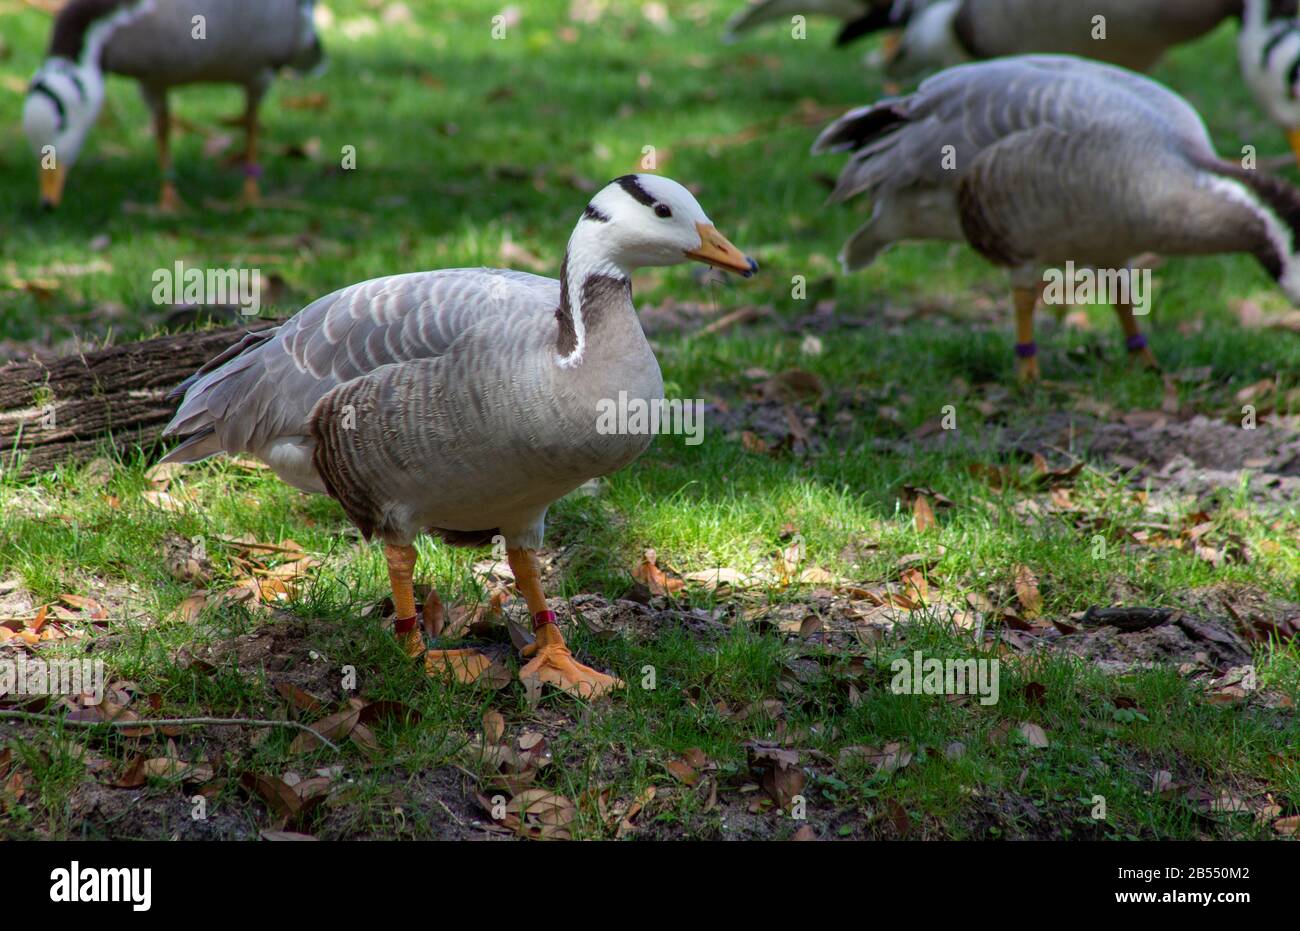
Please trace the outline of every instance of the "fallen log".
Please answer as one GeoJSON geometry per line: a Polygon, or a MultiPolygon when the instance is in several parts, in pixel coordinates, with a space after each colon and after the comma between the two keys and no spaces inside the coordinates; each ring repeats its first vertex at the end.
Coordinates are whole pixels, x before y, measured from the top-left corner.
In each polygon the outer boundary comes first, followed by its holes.
{"type": "Polygon", "coordinates": [[[53,359],[13,362],[0,367],[0,474],[13,470],[26,477],[62,464],[85,462],[112,446],[120,452],[155,443],[175,409],[175,402],[163,401],[166,394],[203,364],[240,339],[243,333],[275,324],[259,323],[246,327],[234,327],[184,333],[103,348],[53,359]]]}

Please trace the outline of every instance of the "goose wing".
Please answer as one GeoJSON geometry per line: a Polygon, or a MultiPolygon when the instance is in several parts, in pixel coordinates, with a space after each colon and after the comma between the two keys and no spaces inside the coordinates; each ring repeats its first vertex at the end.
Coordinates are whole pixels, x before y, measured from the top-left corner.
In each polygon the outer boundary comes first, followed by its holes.
{"type": "Polygon", "coordinates": [[[1155,82],[1121,68],[1067,56],[1024,56],[953,67],[927,80],[910,96],[885,100],[846,114],[827,128],[814,145],[814,152],[850,151],[855,154],[841,175],[831,201],[841,201],[864,191],[901,190],[916,187],[955,188],[964,173],[984,151],[1012,135],[1047,127],[1061,133],[1092,133],[1108,125],[1119,125],[1132,134],[1176,141],[1213,154],[1202,118],[1185,100],[1155,82]]]}
{"type": "Polygon", "coordinates": [[[958,215],[965,237],[974,249],[996,264],[1013,267],[1040,261],[1052,263],[1074,259],[1116,267],[1135,254],[1176,204],[1165,200],[1166,193],[1195,185],[1195,168],[1179,151],[1113,124],[1087,133],[1067,133],[1048,125],[1012,133],[981,152],[961,179],[957,192],[958,215]]]}
{"type": "Polygon", "coordinates": [[[293,484],[323,491],[310,471],[310,413],[319,400],[334,389],[389,365],[442,357],[467,333],[486,324],[510,333],[528,330],[559,304],[558,281],[515,271],[488,269],[457,269],[392,276],[359,283],[322,297],[276,329],[252,334],[183,383],[174,393],[185,395],[165,434],[191,437],[166,457],[171,461],[192,461],[219,452],[250,452],[265,459],[293,484]]]}

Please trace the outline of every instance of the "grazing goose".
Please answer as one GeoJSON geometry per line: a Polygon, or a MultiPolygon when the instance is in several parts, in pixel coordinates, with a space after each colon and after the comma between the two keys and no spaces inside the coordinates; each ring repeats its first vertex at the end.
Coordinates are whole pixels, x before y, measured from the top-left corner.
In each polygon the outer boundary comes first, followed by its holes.
{"type": "Polygon", "coordinates": [[[903,28],[903,36],[891,53],[890,71],[899,74],[914,74],[974,60],[1029,53],[1059,53],[1080,55],[1143,71],[1148,70],[1170,47],[1199,38],[1230,16],[1240,15],[1243,0],[1091,0],[1087,4],[1072,0],[823,0],[806,4],[786,0],[761,0],[733,17],[728,28],[733,35],[774,19],[798,13],[824,13],[846,22],[836,42],[841,45],[875,31],[903,28]],[[1094,38],[1097,16],[1105,17],[1105,39],[1094,38]]]}
{"type": "Polygon", "coordinates": [[[1297,0],[1246,0],[1242,28],[1239,34],[1239,57],[1244,78],[1261,106],[1274,122],[1278,123],[1285,131],[1298,165],[1300,165],[1300,17],[1297,0]]]}
{"type": "Polygon", "coordinates": [[[534,619],[537,638],[520,677],[536,676],[573,693],[595,695],[622,683],[573,661],[543,595],[536,558],[548,505],[593,477],[613,472],[635,460],[651,442],[649,434],[613,435],[598,429],[598,406],[625,393],[629,404],[663,398],[662,376],[632,304],[630,275],[637,267],[673,265],[691,259],[748,275],[758,268],[717,231],[687,189],[667,178],[634,174],[614,180],[589,201],[570,239],[558,281],[512,270],[454,269],[399,275],[356,284],[319,299],[276,329],[254,333],[206,365],[173,393],[185,397],[165,433],[190,437],[163,460],[191,462],[221,451],[257,455],[287,482],[301,489],[333,495],[365,536],[384,540],[399,638],[412,654],[423,654],[411,579],[417,553],[411,543],[421,532],[438,535],[451,544],[482,545],[499,532],[505,538],[508,560],[534,619]]]}
{"type": "Polygon", "coordinates": [[[167,91],[174,86],[198,82],[236,83],[246,90],[246,107],[241,121],[246,135],[243,198],[249,204],[258,199],[257,107],[280,67],[311,68],[321,60],[321,48],[312,23],[314,0],[71,0],[57,13],[47,57],[31,82],[23,110],[23,125],[31,146],[41,160],[40,183],[42,203],[49,208],[59,205],[68,171],[76,161],[104,100],[106,72],[136,77],[152,116],[163,180],[159,205],[168,212],[179,208],[169,144],[170,126],[167,91]]]}
{"type": "MultiPolygon", "coordinates": [[[[1066,56],[1026,56],[958,66],[926,80],[915,93],[852,111],[829,126],[816,141],[813,152],[853,152],[830,199],[835,203],[865,192],[875,202],[872,217],[845,245],[840,258],[846,271],[864,267],[895,241],[928,239],[965,241],[991,261],[1011,270],[1017,323],[1017,351],[1022,378],[1038,378],[1032,319],[1044,268],[1072,263],[1101,270],[1127,269],[1130,257],[1149,252],[1191,255],[1236,252],[1253,253],[1293,301],[1300,301],[1300,261],[1297,257],[1300,192],[1276,178],[1217,157],[1200,116],[1186,101],[1152,80],[1117,67],[1066,56]]],[[[1128,304],[1115,303],[1130,351],[1155,364],[1128,304]]]]}
{"type": "Polygon", "coordinates": [[[882,30],[902,26],[914,12],[935,0],[754,0],[731,17],[726,26],[725,38],[729,41],[764,24],[779,21],[789,24],[794,16],[825,16],[843,21],[844,25],[836,39],[836,45],[845,45],[862,36],[882,30]]]}

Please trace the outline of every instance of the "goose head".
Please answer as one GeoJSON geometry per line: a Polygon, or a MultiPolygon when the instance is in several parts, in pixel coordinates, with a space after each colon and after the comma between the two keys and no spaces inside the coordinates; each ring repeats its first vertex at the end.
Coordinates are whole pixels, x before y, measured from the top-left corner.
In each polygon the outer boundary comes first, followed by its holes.
{"type": "Polygon", "coordinates": [[[889,51],[887,61],[887,72],[895,78],[911,78],[930,70],[953,66],[971,61],[971,55],[962,45],[955,30],[956,17],[961,8],[961,0],[900,0],[894,8],[903,26],[903,33],[889,51]]]}
{"type": "Polygon", "coordinates": [[[56,57],[46,61],[37,72],[29,86],[23,109],[24,132],[39,164],[40,196],[43,207],[52,208],[60,204],[68,171],[76,161],[103,102],[104,86],[98,69],[56,57]]]}
{"type": "Polygon", "coordinates": [[[757,263],[742,253],[718,231],[690,192],[679,183],[658,175],[634,174],[618,178],[597,193],[586,207],[574,235],[586,252],[601,252],[605,260],[625,275],[631,270],[640,267],[668,266],[691,261],[697,261],[749,277],[757,270],[757,263]]]}
{"type": "Polygon", "coordinates": [[[1296,76],[1300,61],[1300,4],[1295,0],[1245,0],[1238,42],[1239,60],[1243,77],[1260,107],[1285,131],[1298,164],[1300,164],[1300,101],[1297,97],[1300,81],[1296,76]]]}

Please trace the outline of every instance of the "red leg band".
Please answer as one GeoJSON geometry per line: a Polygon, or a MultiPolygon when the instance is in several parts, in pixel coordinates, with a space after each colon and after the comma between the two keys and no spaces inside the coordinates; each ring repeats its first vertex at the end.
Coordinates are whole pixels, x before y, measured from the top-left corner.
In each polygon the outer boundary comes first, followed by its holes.
{"type": "Polygon", "coordinates": [[[533,629],[535,631],[548,624],[555,624],[557,619],[554,611],[547,610],[537,612],[533,616],[533,629]]]}
{"type": "Polygon", "coordinates": [[[418,615],[414,615],[409,618],[403,619],[397,619],[395,622],[395,632],[400,635],[413,631],[417,628],[418,615]]]}

